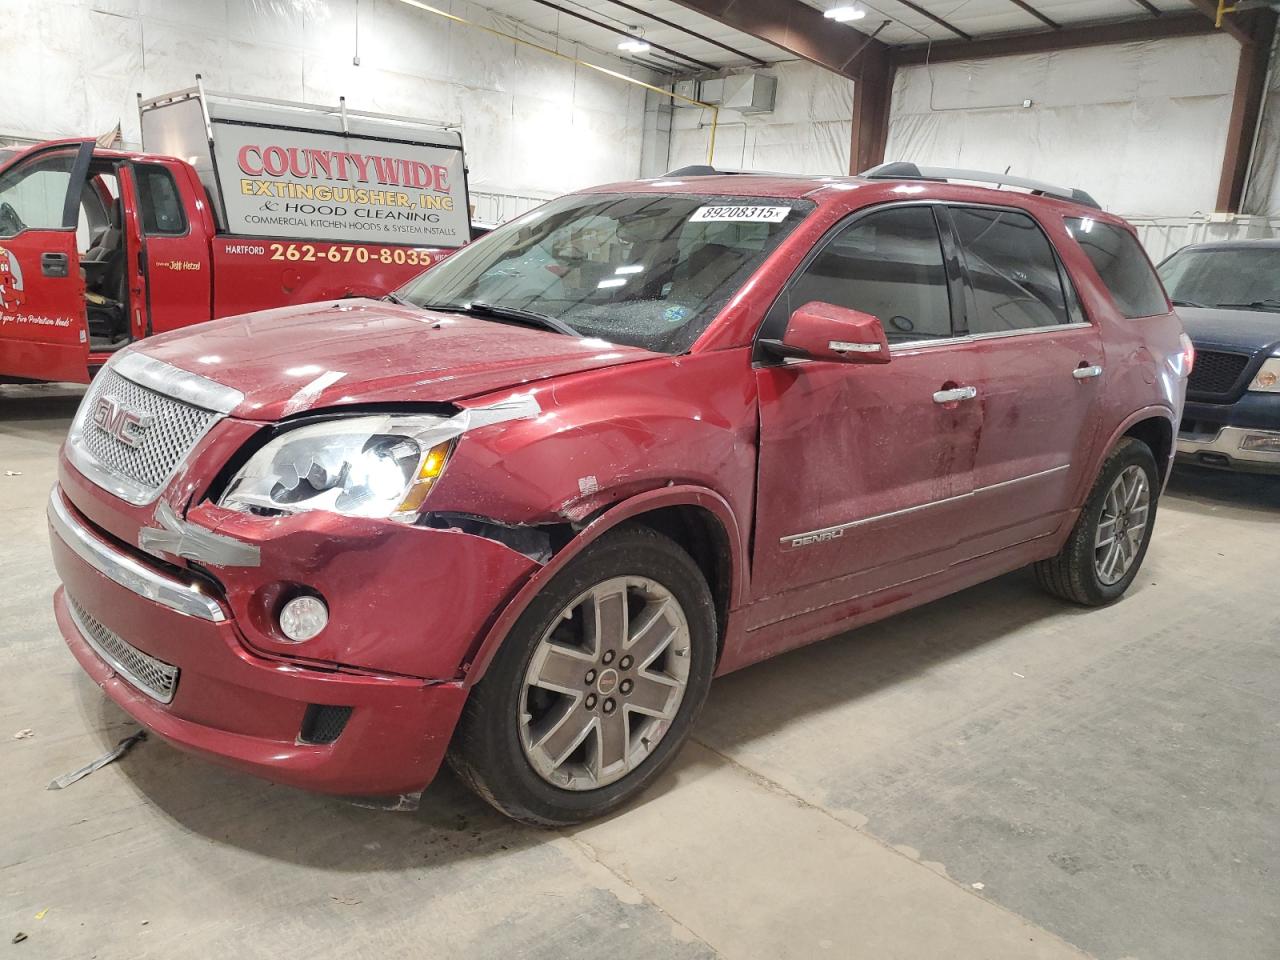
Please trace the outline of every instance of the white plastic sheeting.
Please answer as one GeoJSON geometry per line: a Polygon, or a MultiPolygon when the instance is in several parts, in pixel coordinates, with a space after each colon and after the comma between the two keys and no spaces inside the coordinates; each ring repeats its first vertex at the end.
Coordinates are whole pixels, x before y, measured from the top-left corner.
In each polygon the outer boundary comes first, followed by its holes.
{"type": "MultiPolygon", "coordinates": [[[[766,73],[777,78],[775,110],[767,113],[745,115],[728,109],[721,110],[713,165],[729,169],[748,169],[795,173],[847,175],[851,132],[853,82],[803,61],[774,64],[766,73]]],[[[670,167],[707,163],[710,111],[677,104],[672,121],[670,167]]]]}
{"type": "MultiPolygon", "coordinates": [[[[359,67],[354,66],[356,3],[351,0],[0,0],[4,24],[0,31],[0,137],[96,136],[120,123],[126,144],[139,142],[136,92],[149,96],[191,86],[198,71],[209,89],[282,99],[334,104],[344,94],[350,107],[458,124],[464,133],[473,190],[515,193],[558,193],[594,183],[638,176],[644,108],[644,89],[391,0],[361,0],[359,7],[359,67]]],[[[436,0],[435,6],[510,33],[516,26],[462,0],[436,0]]],[[[644,69],[563,42],[560,51],[648,81],[644,69]]]]}
{"type": "Polygon", "coordinates": [[[1138,218],[1130,219],[1150,257],[1157,263],[1185,245],[1196,243],[1251,239],[1269,239],[1280,235],[1280,216],[1254,216],[1244,215],[1224,219],[1204,217],[1142,219],[1138,218]]]}
{"type": "Polygon", "coordinates": [[[965,168],[1004,171],[1087,190],[1108,210],[1139,217],[1185,216],[1214,209],[1240,45],[1227,35],[1120,44],[1062,52],[904,68],[897,73],[886,158],[965,168]]]}
{"type": "Polygon", "coordinates": [[[1264,100],[1258,133],[1244,199],[1243,209],[1245,213],[1269,216],[1280,215],[1280,70],[1275,62],[1277,54],[1273,53],[1272,71],[1266,96],[1264,100]]]}

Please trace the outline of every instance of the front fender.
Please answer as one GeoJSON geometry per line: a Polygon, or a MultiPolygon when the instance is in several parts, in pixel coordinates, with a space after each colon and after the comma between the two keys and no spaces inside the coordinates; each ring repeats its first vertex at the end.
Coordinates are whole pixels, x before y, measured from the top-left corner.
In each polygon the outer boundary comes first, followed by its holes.
{"type": "Polygon", "coordinates": [[[740,525],[729,503],[717,493],[709,489],[687,485],[677,485],[641,493],[616,504],[593,519],[577,536],[531,577],[502,610],[480,642],[465,668],[464,686],[470,687],[480,680],[516,622],[543,587],[585,549],[619,524],[645,513],[673,506],[691,506],[707,510],[724,526],[730,548],[731,577],[729,609],[735,609],[743,603],[748,587],[746,525],[740,525]]]}

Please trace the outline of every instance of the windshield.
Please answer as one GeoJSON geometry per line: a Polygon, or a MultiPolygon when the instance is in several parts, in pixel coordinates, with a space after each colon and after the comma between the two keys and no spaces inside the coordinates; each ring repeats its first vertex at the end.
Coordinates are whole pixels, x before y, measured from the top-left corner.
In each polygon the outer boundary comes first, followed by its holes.
{"type": "Polygon", "coordinates": [[[1227,247],[1219,249],[1185,249],[1176,253],[1161,264],[1158,271],[1175,305],[1280,311],[1280,247],[1249,248],[1227,247]]]}
{"type": "Polygon", "coordinates": [[[474,242],[400,289],[398,298],[420,307],[466,310],[496,319],[518,319],[516,311],[548,317],[581,335],[672,354],[686,351],[735,292],[813,206],[810,201],[689,195],[591,194],[558,199],[474,242]]]}

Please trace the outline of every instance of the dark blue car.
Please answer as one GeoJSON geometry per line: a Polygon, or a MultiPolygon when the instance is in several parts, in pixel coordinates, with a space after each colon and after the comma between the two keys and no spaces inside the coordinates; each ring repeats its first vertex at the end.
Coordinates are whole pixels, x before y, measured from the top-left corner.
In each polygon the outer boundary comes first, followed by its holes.
{"type": "Polygon", "coordinates": [[[1159,265],[1159,273],[1197,351],[1177,444],[1178,460],[1210,467],[1280,474],[1280,238],[1196,244],[1182,248],[1159,265]]]}

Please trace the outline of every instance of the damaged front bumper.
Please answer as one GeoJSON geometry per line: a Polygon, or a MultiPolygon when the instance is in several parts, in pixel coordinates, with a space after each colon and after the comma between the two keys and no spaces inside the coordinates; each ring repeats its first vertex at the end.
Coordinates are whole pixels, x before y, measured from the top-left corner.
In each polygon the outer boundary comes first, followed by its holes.
{"type": "Polygon", "coordinates": [[[365,796],[416,793],[435,777],[467,694],[462,677],[468,659],[497,612],[538,563],[506,546],[462,532],[386,525],[353,531],[348,517],[340,539],[320,514],[239,525],[233,517],[218,516],[219,535],[235,537],[261,551],[258,565],[197,571],[154,560],[95,527],[55,487],[48,510],[54,563],[63,584],[55,598],[56,619],[70,650],[108,696],[146,727],[183,750],[279,782],[328,793],[365,796]],[[321,637],[306,644],[287,644],[274,629],[274,611],[292,586],[302,584],[324,593],[335,615],[321,637]]]}

